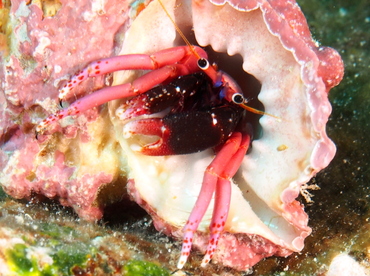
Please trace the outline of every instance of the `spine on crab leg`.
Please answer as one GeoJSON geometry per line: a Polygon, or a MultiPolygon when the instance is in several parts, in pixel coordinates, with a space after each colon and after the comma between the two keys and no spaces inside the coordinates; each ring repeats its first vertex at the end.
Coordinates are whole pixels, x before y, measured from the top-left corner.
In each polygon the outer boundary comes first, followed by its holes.
{"type": "MultiPolygon", "coordinates": [[[[71,91],[83,81],[90,77],[97,76],[121,70],[155,70],[164,66],[174,64],[181,61],[185,58],[194,57],[187,46],[179,46],[173,48],[162,50],[152,55],[140,54],[125,55],[107,58],[93,62],[84,69],[72,77],[59,91],[59,100],[63,101],[71,91]]],[[[194,47],[194,50],[202,56],[206,57],[205,51],[198,47],[194,47]]],[[[192,65],[189,69],[193,71],[197,69],[197,65],[192,65]]]]}
{"type": "MultiPolygon", "coordinates": [[[[242,143],[242,136],[240,132],[236,132],[235,131],[216,155],[214,159],[205,171],[201,189],[198,198],[186,224],[184,228],[184,235],[181,255],[177,266],[180,270],[183,267],[187,260],[191,250],[193,238],[193,236],[199,225],[209,205],[216,188],[219,177],[223,178],[224,166],[229,162],[233,163],[232,159],[241,147],[242,143]]],[[[226,201],[230,196],[230,188],[229,192],[225,191],[225,195],[221,197],[221,201],[226,201]]],[[[216,216],[221,210],[221,213],[225,213],[225,209],[217,209],[216,216]]],[[[207,251],[206,257],[208,261],[203,261],[205,264],[209,262],[209,255],[207,251]]],[[[217,217],[211,221],[218,223],[220,217],[217,217]]],[[[228,207],[226,213],[228,212],[228,207]]]]}
{"type": "MultiPolygon", "coordinates": [[[[250,135],[243,135],[240,145],[235,145],[239,148],[234,155],[230,159],[219,178],[217,182],[216,187],[214,205],[214,209],[210,226],[210,233],[211,233],[207,249],[206,254],[203,259],[201,265],[203,267],[209,263],[212,258],[217,246],[219,238],[224,228],[228,214],[230,205],[231,195],[231,185],[230,180],[236,173],[239,168],[248,149],[250,142],[250,135]]],[[[237,143],[236,139],[230,142],[237,143]]]]}

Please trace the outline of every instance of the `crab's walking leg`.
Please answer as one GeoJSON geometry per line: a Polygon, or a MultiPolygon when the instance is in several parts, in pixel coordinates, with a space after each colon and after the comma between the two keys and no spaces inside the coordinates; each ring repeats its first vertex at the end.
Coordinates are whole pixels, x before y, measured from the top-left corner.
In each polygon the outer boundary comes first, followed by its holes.
{"type": "MultiPolygon", "coordinates": [[[[105,74],[121,70],[155,70],[164,66],[179,63],[187,64],[189,58],[193,56],[191,51],[188,46],[179,46],[160,51],[152,55],[140,54],[123,55],[104,59],[93,62],[84,69],[73,76],[59,91],[59,100],[63,101],[73,89],[75,87],[88,78],[105,74]]],[[[194,47],[195,51],[199,52],[202,56],[206,56],[205,52],[200,47],[194,47]]],[[[194,69],[199,69],[195,63],[194,69]]]]}
{"type": "MultiPolygon", "coordinates": [[[[223,228],[217,228],[218,224],[226,221],[230,199],[230,195],[231,191],[230,186],[230,179],[235,173],[241,162],[242,158],[241,156],[245,154],[249,139],[243,138],[241,133],[235,132],[226,142],[205,171],[202,186],[198,198],[186,224],[184,228],[184,236],[181,254],[177,267],[180,269],[184,266],[190,253],[194,234],[198,227],[209,205],[213,195],[216,189],[216,185],[219,186],[220,191],[217,192],[215,204],[216,207],[212,219],[212,223],[216,223],[216,228],[211,227],[211,231],[218,230],[221,232],[223,228]],[[218,183],[219,179],[225,179],[220,184],[218,183]],[[218,204],[224,204],[226,201],[226,207],[218,204]],[[232,159],[236,156],[236,162],[232,159]]],[[[216,244],[218,239],[219,234],[212,234],[211,238],[215,239],[214,244],[216,244]]],[[[206,264],[209,260],[208,250],[211,253],[208,249],[206,257],[208,261],[202,261],[206,264]]]]}
{"type": "Polygon", "coordinates": [[[51,115],[42,121],[36,128],[36,133],[40,133],[51,124],[56,121],[60,120],[65,117],[79,114],[79,113],[113,100],[123,98],[134,96],[147,91],[154,86],[163,82],[164,81],[179,75],[189,74],[187,67],[182,64],[175,64],[173,65],[169,65],[148,73],[138,78],[131,83],[127,83],[120,85],[103,88],[80,99],[71,104],[68,108],[60,110],[54,114],[51,115]]]}
{"type": "Polygon", "coordinates": [[[217,182],[216,187],[214,205],[214,209],[210,226],[210,233],[211,233],[207,249],[206,254],[203,259],[201,266],[204,267],[211,260],[216,249],[219,238],[224,228],[228,214],[230,205],[231,193],[231,185],[230,180],[236,173],[239,168],[248,149],[250,142],[250,135],[244,135],[238,149],[234,155],[232,156],[230,160],[226,160],[223,162],[228,162],[223,170],[222,174],[220,174],[217,182]]]}
{"type": "Polygon", "coordinates": [[[59,101],[63,100],[70,91],[80,83],[89,77],[96,76],[120,70],[154,70],[135,80],[134,82],[102,89],[84,97],[73,103],[69,108],[61,110],[42,121],[36,128],[36,133],[42,132],[48,125],[65,117],[71,115],[75,115],[81,112],[104,103],[115,99],[133,96],[144,92],[165,81],[181,75],[186,75],[199,71],[197,60],[197,56],[193,55],[195,51],[201,58],[207,58],[206,52],[199,47],[180,46],[160,51],[152,55],[136,54],[119,56],[105,59],[91,63],[88,67],[75,75],[59,92],[59,101]]]}

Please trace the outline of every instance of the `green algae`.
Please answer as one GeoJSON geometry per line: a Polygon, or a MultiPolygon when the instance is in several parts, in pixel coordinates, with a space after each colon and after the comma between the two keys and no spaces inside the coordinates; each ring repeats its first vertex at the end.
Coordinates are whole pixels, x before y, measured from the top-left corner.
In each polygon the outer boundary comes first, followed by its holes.
{"type": "MultiPolygon", "coordinates": [[[[120,233],[98,225],[79,220],[76,216],[71,214],[69,208],[64,208],[53,202],[38,204],[33,204],[15,200],[7,196],[0,199],[0,236],[5,243],[0,249],[0,256],[9,271],[8,276],[43,276],[56,275],[60,276],[85,275],[154,275],[169,275],[168,271],[157,264],[162,263],[169,263],[168,258],[160,256],[170,247],[163,245],[163,237],[160,243],[152,243],[136,236],[139,231],[135,234],[123,234],[121,229],[120,233]],[[143,261],[133,261],[134,257],[143,261]]],[[[148,223],[140,224],[141,233],[149,227],[148,223]]]]}
{"type": "Polygon", "coordinates": [[[123,275],[128,276],[168,276],[170,275],[168,271],[155,264],[151,262],[134,260],[129,262],[124,266],[123,271],[123,275]]]}
{"type": "MultiPolygon", "coordinates": [[[[93,246],[89,243],[77,242],[77,236],[74,243],[65,243],[65,233],[70,230],[69,227],[63,227],[51,223],[47,228],[45,223],[41,223],[39,229],[46,229],[47,233],[40,232],[40,236],[45,236],[37,241],[33,241],[28,237],[24,237],[25,243],[18,243],[5,251],[5,259],[8,267],[11,272],[18,276],[47,276],[58,275],[62,276],[75,275],[85,275],[86,271],[92,270],[87,267],[96,265],[99,258],[103,259],[103,252],[99,253],[97,248],[93,246]]],[[[101,262],[99,266],[104,275],[115,275],[113,271],[122,271],[122,275],[133,276],[166,276],[170,275],[168,271],[157,264],[147,261],[131,260],[127,262],[119,262],[119,260],[116,269],[112,269],[107,262],[101,262]]]]}
{"type": "Polygon", "coordinates": [[[28,276],[76,275],[73,271],[77,269],[82,270],[88,265],[90,260],[95,257],[97,253],[97,249],[88,233],[84,233],[75,223],[72,219],[64,216],[63,211],[56,217],[57,221],[50,212],[49,206],[45,209],[41,206],[25,205],[15,201],[9,197],[0,200],[0,235],[6,242],[3,248],[0,248],[0,255],[13,275],[28,276]]]}
{"type": "Polygon", "coordinates": [[[77,267],[81,268],[85,267],[87,261],[96,250],[92,247],[81,244],[77,246],[72,244],[66,244],[60,243],[56,246],[55,244],[51,246],[47,243],[42,246],[40,245],[32,245],[19,243],[14,245],[11,249],[6,250],[5,254],[8,266],[11,271],[17,275],[32,276],[72,275],[73,273],[72,269],[77,267]]]}
{"type": "MultiPolygon", "coordinates": [[[[87,262],[95,258],[97,252],[93,247],[82,244],[67,245],[61,244],[50,246],[46,244],[42,248],[37,245],[30,245],[19,243],[14,245],[11,249],[6,250],[5,254],[9,268],[15,275],[24,276],[29,276],[78,275],[77,271],[83,271],[86,266],[87,262]],[[43,251],[44,255],[38,254],[34,254],[38,251],[43,251]],[[43,258],[48,260],[48,262],[39,261],[43,258]]],[[[157,264],[147,261],[131,260],[122,267],[122,274],[128,276],[168,276],[170,275],[168,271],[157,264]]],[[[112,271],[107,265],[102,269],[106,275],[111,275],[112,271]]]]}
{"type": "Polygon", "coordinates": [[[2,187],[0,185],[0,201],[3,200],[7,197],[9,196],[4,192],[4,191],[2,187]]]}
{"type": "Polygon", "coordinates": [[[78,237],[81,234],[72,227],[68,226],[64,226],[62,227],[59,225],[45,222],[41,222],[39,225],[39,229],[43,236],[44,235],[51,237],[49,238],[54,238],[58,239],[62,237],[68,237],[71,239],[78,237]]]}
{"type": "Polygon", "coordinates": [[[13,249],[8,249],[5,254],[7,257],[9,261],[8,265],[11,270],[19,275],[35,275],[34,268],[39,271],[37,267],[37,265],[36,260],[30,260],[27,256],[27,246],[23,244],[18,244],[14,245],[13,249]]]}

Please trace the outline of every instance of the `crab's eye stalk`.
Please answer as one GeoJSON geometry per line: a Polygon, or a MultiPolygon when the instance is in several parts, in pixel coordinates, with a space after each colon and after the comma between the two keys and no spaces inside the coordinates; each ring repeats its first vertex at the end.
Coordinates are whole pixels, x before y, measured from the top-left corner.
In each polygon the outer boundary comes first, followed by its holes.
{"type": "Polygon", "coordinates": [[[239,105],[244,103],[245,101],[245,100],[244,96],[238,93],[236,93],[232,95],[232,102],[236,104],[240,104],[239,105]]]}
{"type": "Polygon", "coordinates": [[[202,70],[206,70],[208,69],[210,65],[208,60],[203,58],[200,58],[198,61],[198,67],[202,70]]]}

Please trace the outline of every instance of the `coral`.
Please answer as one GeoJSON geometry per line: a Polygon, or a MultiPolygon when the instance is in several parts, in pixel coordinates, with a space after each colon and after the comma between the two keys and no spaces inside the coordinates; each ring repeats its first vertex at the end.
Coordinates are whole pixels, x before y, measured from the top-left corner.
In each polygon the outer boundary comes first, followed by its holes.
{"type": "MultiPolygon", "coordinates": [[[[48,113],[56,111],[59,104],[56,98],[59,84],[88,60],[108,56],[113,54],[117,36],[121,27],[127,20],[127,5],[121,1],[107,1],[104,5],[87,1],[81,1],[77,4],[62,0],[62,6],[51,16],[46,17],[40,7],[32,3],[28,5],[23,1],[14,1],[11,6],[6,29],[15,30],[7,36],[10,46],[9,53],[1,58],[0,76],[2,83],[0,98],[0,139],[1,143],[0,160],[1,173],[0,181],[5,191],[16,198],[29,197],[32,192],[44,194],[49,197],[58,198],[62,204],[74,207],[77,213],[85,219],[94,220],[101,218],[103,204],[97,201],[97,194],[102,193],[109,183],[115,183],[112,187],[123,190],[124,178],[124,168],[119,155],[112,155],[111,152],[120,152],[113,135],[111,135],[109,119],[103,116],[105,110],[92,110],[75,120],[66,120],[63,133],[37,141],[32,126],[48,113]]],[[[85,83],[80,91],[87,91],[100,87],[104,84],[102,78],[85,83]]],[[[119,193],[112,193],[111,200],[115,200],[114,195],[120,198],[119,193]]]]}

